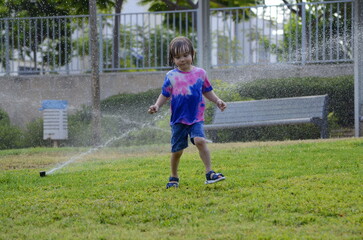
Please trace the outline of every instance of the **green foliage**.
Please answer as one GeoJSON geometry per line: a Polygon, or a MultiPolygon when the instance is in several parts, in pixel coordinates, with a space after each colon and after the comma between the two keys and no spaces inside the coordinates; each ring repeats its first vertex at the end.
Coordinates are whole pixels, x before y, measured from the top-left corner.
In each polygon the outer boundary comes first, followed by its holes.
{"type": "Polygon", "coordinates": [[[127,137],[121,138],[114,141],[110,144],[110,146],[115,147],[136,146],[144,145],[159,144],[166,144],[170,142],[170,128],[164,128],[162,129],[146,127],[147,128],[136,129],[128,134],[127,137]]]}
{"type": "MultiPolygon", "coordinates": [[[[237,129],[225,129],[215,132],[211,131],[206,133],[208,138],[214,138],[212,134],[216,134],[215,141],[222,142],[252,141],[270,141],[268,140],[278,141],[292,139],[315,139],[320,137],[320,130],[315,125],[309,124],[304,125],[278,126],[254,127],[249,127],[237,129]]],[[[246,90],[245,86],[254,85],[254,90],[259,91],[262,83],[265,87],[265,81],[240,84],[229,84],[218,80],[213,82],[213,86],[217,95],[226,102],[254,100],[257,95],[249,94],[241,94],[241,89],[246,90]]],[[[214,112],[216,108],[213,103],[207,103],[207,107],[205,115],[206,122],[207,124],[212,122],[214,112]]],[[[278,89],[283,88],[284,85],[278,87],[278,89]]]]}
{"type": "MultiPolygon", "coordinates": [[[[266,79],[258,80],[246,83],[240,83],[233,85],[216,81],[213,85],[218,96],[225,101],[236,101],[258,99],[265,99],[328,94],[329,98],[329,112],[328,121],[330,130],[345,127],[352,127],[354,122],[354,83],[352,75],[344,77],[324,78],[314,77],[298,78],[276,79],[266,79]]],[[[252,127],[231,130],[225,129],[217,132],[216,138],[218,142],[245,141],[256,141],[279,140],[314,139],[320,137],[320,130],[314,124],[304,124],[302,125],[280,126],[252,127]]],[[[215,108],[214,104],[208,103],[206,113],[206,123],[211,123],[215,108]]],[[[212,132],[209,132],[207,136],[212,138],[212,132]]]]}
{"type": "Polygon", "coordinates": [[[52,142],[44,140],[43,139],[43,119],[39,118],[27,124],[26,128],[23,132],[24,136],[23,145],[23,147],[39,147],[50,146],[52,142]]]}
{"type": "Polygon", "coordinates": [[[0,109],[0,125],[8,125],[10,124],[10,120],[8,115],[4,110],[0,109]]]}
{"type": "MultiPolygon", "coordinates": [[[[245,98],[240,96],[238,92],[235,84],[231,84],[224,82],[221,80],[213,80],[212,82],[213,90],[219,98],[226,102],[237,101],[249,100],[251,98],[245,98]]],[[[214,111],[216,107],[214,103],[212,103],[207,100],[206,101],[205,121],[207,124],[212,122],[214,111]]]]}
{"type": "MultiPolygon", "coordinates": [[[[51,67],[62,66],[69,62],[72,56],[71,52],[72,48],[68,46],[71,41],[74,23],[71,18],[61,18],[55,19],[47,18],[37,19],[35,18],[29,19],[29,17],[47,17],[66,16],[80,14],[88,14],[89,10],[89,4],[88,0],[71,0],[67,1],[47,0],[37,0],[33,2],[28,0],[2,0],[0,3],[0,18],[10,18],[8,22],[8,30],[6,33],[9,37],[9,44],[11,48],[9,52],[5,54],[5,48],[0,48],[0,62],[5,66],[5,55],[8,54],[12,59],[16,49],[18,52],[18,58],[31,58],[35,66],[41,61],[43,67],[47,66],[51,67]],[[41,54],[42,59],[38,59],[34,52],[46,52],[46,54],[41,54]],[[24,43],[19,46],[19,42],[24,43]]],[[[114,5],[114,1],[108,0],[97,1],[98,7],[103,10],[107,9],[110,10],[114,5]]],[[[5,31],[1,31],[0,37],[5,39],[5,31]]]]}
{"type": "Polygon", "coordinates": [[[226,102],[236,101],[247,100],[248,98],[241,97],[238,92],[237,85],[235,84],[230,84],[225,82],[221,80],[213,80],[212,82],[213,90],[216,94],[216,95],[222,99],[226,102]]]}
{"type": "MultiPolygon", "coordinates": [[[[136,145],[159,142],[168,142],[169,138],[168,136],[170,130],[163,123],[169,117],[164,117],[168,111],[167,106],[160,110],[160,113],[153,115],[147,113],[148,107],[155,102],[160,93],[160,89],[156,89],[134,94],[123,94],[115,95],[101,101],[101,110],[102,114],[101,123],[101,131],[103,142],[111,141],[110,145],[115,146],[136,145]],[[169,130],[166,133],[164,128],[169,130]],[[167,135],[168,141],[165,140],[167,135]]],[[[83,105],[82,109],[69,116],[69,139],[64,144],[68,146],[92,146],[91,108],[83,105]]]]}
{"type": "Polygon", "coordinates": [[[17,148],[21,147],[23,138],[21,129],[12,125],[11,126],[10,120],[8,115],[4,110],[0,109],[0,150],[7,149],[17,148]]]}
{"type": "MultiPolygon", "coordinates": [[[[303,17],[302,5],[298,4],[289,6],[292,12],[292,15],[284,25],[284,38],[279,48],[275,48],[274,51],[277,54],[280,61],[288,62],[300,61],[304,60],[308,61],[323,60],[330,59],[330,60],[346,58],[346,56],[352,57],[353,53],[352,39],[347,39],[344,41],[339,41],[340,36],[344,35],[348,36],[352,36],[352,8],[348,6],[343,7],[338,3],[331,3],[323,6],[318,4],[305,4],[305,14],[306,28],[304,29],[307,42],[305,47],[308,55],[311,55],[306,59],[302,59],[302,46],[300,41],[296,41],[295,39],[301,39],[302,35],[303,27],[302,21],[303,17]],[[332,48],[329,52],[326,48],[321,46],[322,42],[324,45],[330,42],[335,42],[337,45],[332,48]],[[297,54],[291,54],[291,52],[297,52],[297,54]]],[[[304,2],[317,2],[314,0],[308,0],[304,2]]],[[[272,48],[277,47],[272,42],[272,48]]],[[[301,1],[296,2],[301,3],[301,1]]]]}
{"type": "Polygon", "coordinates": [[[112,96],[106,99],[101,101],[101,109],[103,113],[108,114],[113,114],[117,113],[126,114],[132,118],[138,119],[139,117],[143,115],[147,112],[148,106],[152,105],[155,102],[161,91],[160,89],[153,89],[145,92],[139,93],[134,94],[130,93],[121,94],[112,96]]]}
{"type": "Polygon", "coordinates": [[[159,113],[152,115],[148,114],[147,111],[150,105],[154,104],[160,93],[160,89],[153,89],[142,93],[132,94],[122,94],[116,95],[102,101],[101,103],[101,107],[103,115],[103,124],[109,129],[104,129],[104,134],[109,137],[113,136],[117,139],[111,144],[114,146],[122,146],[132,145],[149,144],[157,142],[162,143],[168,142],[170,137],[170,132],[169,125],[164,123],[170,119],[165,115],[169,111],[168,106],[164,106],[159,113]]]}
{"type": "Polygon", "coordinates": [[[217,55],[217,61],[219,66],[227,66],[232,62],[237,62],[241,60],[243,56],[242,52],[243,52],[239,42],[236,38],[230,39],[230,38],[223,35],[223,32],[221,35],[218,31],[214,31],[212,39],[216,39],[218,48],[217,55]]]}
{"type": "MultiPolygon", "coordinates": [[[[179,33],[172,32],[169,30],[165,30],[165,27],[159,26],[154,29],[151,33],[145,35],[145,29],[142,28],[138,29],[139,34],[138,41],[138,46],[143,46],[143,50],[144,64],[148,66],[168,66],[168,58],[169,42],[179,33]]],[[[186,34],[188,33],[182,33],[187,37],[192,37],[192,33],[186,34]]],[[[139,62],[137,65],[138,66],[142,65],[139,62]]]]}
{"type": "MultiPolygon", "coordinates": [[[[198,6],[198,2],[192,1],[188,1],[172,0],[174,1],[166,0],[140,0],[139,3],[141,5],[148,5],[149,7],[148,11],[152,12],[159,11],[168,11],[179,10],[196,9],[198,6]]],[[[255,6],[263,3],[263,0],[242,0],[244,1],[236,0],[214,0],[210,2],[210,8],[215,8],[238,7],[242,7],[255,6]]],[[[247,9],[244,16],[247,20],[249,17],[254,15],[253,11],[247,9]]],[[[235,21],[237,18],[234,10],[230,12],[232,13],[235,21]]],[[[238,19],[241,20],[242,18],[241,13],[238,19]]],[[[196,20],[196,16],[195,18],[194,20],[196,20]]]]}
{"type": "Polygon", "coordinates": [[[74,114],[70,114],[68,118],[68,139],[65,144],[69,146],[91,146],[92,144],[91,119],[92,118],[91,113],[91,109],[90,107],[82,106],[82,108],[75,113],[74,114]]]}
{"type": "Polygon", "coordinates": [[[329,98],[329,112],[334,112],[334,114],[337,119],[339,125],[344,126],[353,126],[354,122],[354,81],[352,76],[345,76],[341,77],[334,77],[324,78],[316,77],[294,78],[281,79],[259,80],[247,83],[243,83],[238,86],[238,91],[241,96],[257,99],[263,99],[276,98],[291,97],[328,94],[329,98]]]}
{"type": "Polygon", "coordinates": [[[277,126],[255,127],[248,127],[236,129],[225,129],[222,131],[217,131],[216,136],[216,142],[240,142],[263,141],[274,141],[295,140],[312,139],[316,139],[320,138],[320,129],[312,124],[305,124],[301,125],[285,125],[277,126]]]}
{"type": "MultiPolygon", "coordinates": [[[[118,69],[125,69],[132,68],[139,71],[142,71],[141,67],[146,67],[148,68],[156,66],[167,66],[168,46],[170,41],[176,35],[170,30],[165,30],[165,28],[159,26],[148,30],[140,26],[122,25],[118,34],[122,37],[122,44],[120,44],[119,63],[116,67],[118,69]]],[[[107,70],[113,68],[114,61],[112,51],[113,53],[113,39],[109,38],[110,39],[103,39],[103,68],[107,70]]],[[[87,46],[88,39],[84,39],[85,43],[79,44],[75,44],[80,47],[87,46]]]]}
{"type": "Polygon", "coordinates": [[[7,149],[18,148],[21,146],[22,142],[22,131],[18,128],[14,126],[7,124],[1,124],[0,127],[0,150],[7,149]]]}
{"type": "Polygon", "coordinates": [[[0,203],[1,207],[0,220],[0,239],[116,239],[244,239],[248,240],[265,239],[327,239],[331,240],[354,239],[362,239],[363,189],[362,183],[363,179],[362,168],[363,142],[360,138],[340,140],[284,142],[280,143],[210,144],[215,170],[227,175],[225,181],[210,185],[204,185],[205,176],[203,166],[194,147],[184,152],[179,169],[180,185],[178,189],[164,189],[170,172],[169,163],[170,152],[167,146],[155,146],[132,148],[107,148],[99,151],[43,178],[39,178],[39,171],[50,169],[65,158],[80,154],[79,149],[70,148],[52,149],[27,149],[16,151],[0,151],[0,203]]]}
{"type": "Polygon", "coordinates": [[[24,129],[11,125],[8,115],[4,111],[0,109],[0,150],[5,149],[13,149],[31,147],[50,146],[50,142],[43,140],[43,119],[37,119],[28,123],[24,129]]]}
{"type": "MultiPolygon", "coordinates": [[[[354,85],[352,77],[323,78],[295,78],[271,80],[259,80],[247,83],[229,84],[220,80],[211,81],[217,95],[226,102],[268,98],[291,97],[324,94],[328,94],[330,99],[329,128],[335,129],[345,126],[352,126],[354,113],[353,85],[354,85]]],[[[160,93],[160,89],[154,89],[146,92],[134,94],[121,94],[109,97],[101,102],[102,119],[101,127],[103,142],[113,139],[111,146],[119,146],[140,145],[150,143],[168,143],[170,136],[168,106],[164,106],[159,113],[152,115],[147,113],[148,107],[154,103],[160,93]]],[[[304,139],[320,138],[319,129],[313,125],[307,124],[306,125],[280,126],[247,128],[219,131],[218,138],[220,142],[237,141],[304,139]]],[[[29,123],[24,132],[11,125],[8,115],[0,109],[0,124],[2,128],[0,138],[2,149],[26,147],[49,146],[51,142],[42,140],[43,130],[43,123],[41,119],[29,123]],[[15,133],[10,133],[13,129],[15,133]]],[[[80,110],[68,116],[68,140],[63,142],[62,145],[69,146],[92,146],[91,108],[84,106],[80,110]]],[[[205,115],[205,120],[208,125],[212,120],[216,105],[206,100],[207,105],[205,115]]]]}
{"type": "MultiPolygon", "coordinates": [[[[33,1],[27,0],[1,0],[0,2],[2,7],[0,13],[2,14],[1,17],[34,17],[55,16],[78,15],[89,14],[89,0],[69,0],[65,1],[51,0],[37,0],[33,1]]],[[[102,10],[111,10],[114,5],[114,1],[110,0],[97,0],[97,7],[102,10]]]]}

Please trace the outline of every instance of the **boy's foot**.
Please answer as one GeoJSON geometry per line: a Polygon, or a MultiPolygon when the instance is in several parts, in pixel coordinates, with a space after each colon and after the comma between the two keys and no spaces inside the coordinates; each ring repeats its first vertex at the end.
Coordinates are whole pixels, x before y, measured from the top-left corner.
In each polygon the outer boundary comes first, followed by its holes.
{"type": "Polygon", "coordinates": [[[220,173],[216,173],[213,171],[211,171],[206,174],[206,180],[205,184],[211,184],[225,179],[224,175],[220,173]]]}
{"type": "Polygon", "coordinates": [[[166,189],[174,187],[174,188],[178,188],[179,186],[179,178],[173,177],[169,177],[169,181],[166,186],[166,189]]]}

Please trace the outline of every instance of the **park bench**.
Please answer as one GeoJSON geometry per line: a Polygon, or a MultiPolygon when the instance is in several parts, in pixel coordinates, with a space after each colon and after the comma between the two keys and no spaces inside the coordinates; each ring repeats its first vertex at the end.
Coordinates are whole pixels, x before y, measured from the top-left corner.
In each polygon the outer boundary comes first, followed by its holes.
{"type": "Polygon", "coordinates": [[[221,112],[217,107],[215,110],[213,120],[211,124],[207,124],[204,126],[207,133],[212,133],[212,139],[216,141],[216,131],[223,129],[234,129],[246,127],[254,127],[265,126],[297,124],[312,123],[316,125],[320,128],[320,132],[321,138],[328,138],[328,121],[327,117],[328,113],[328,95],[319,95],[317,96],[294,97],[288,98],[282,98],[258,100],[248,101],[228,102],[225,111],[221,112]]]}

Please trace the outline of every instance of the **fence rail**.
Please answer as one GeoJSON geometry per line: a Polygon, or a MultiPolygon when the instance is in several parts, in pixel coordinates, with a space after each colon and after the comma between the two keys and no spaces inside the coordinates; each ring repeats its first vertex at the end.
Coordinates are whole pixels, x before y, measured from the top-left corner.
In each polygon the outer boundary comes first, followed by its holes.
{"type": "MultiPolygon", "coordinates": [[[[212,68],[231,67],[255,64],[276,64],[280,63],[295,64],[349,62],[353,60],[353,0],[348,0],[282,5],[233,8],[210,9],[210,29],[212,45],[211,49],[196,49],[200,51],[211,51],[211,64],[212,68]]],[[[0,18],[0,75],[45,74],[76,74],[90,72],[89,56],[92,51],[90,47],[88,15],[80,16],[25,18],[0,18]]],[[[170,68],[167,64],[168,43],[174,36],[184,35],[190,38],[197,47],[197,37],[196,10],[181,11],[155,12],[124,14],[98,14],[100,58],[100,72],[137,70],[142,71],[149,71],[170,68]]]]}

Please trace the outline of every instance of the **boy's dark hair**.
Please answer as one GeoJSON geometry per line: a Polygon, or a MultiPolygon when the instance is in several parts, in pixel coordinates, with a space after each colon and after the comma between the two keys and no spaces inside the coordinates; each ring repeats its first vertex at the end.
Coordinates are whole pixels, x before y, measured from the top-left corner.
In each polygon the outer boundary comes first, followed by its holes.
{"type": "Polygon", "coordinates": [[[169,65],[173,67],[174,65],[174,63],[173,58],[179,54],[187,52],[191,54],[192,58],[192,62],[194,61],[194,57],[195,53],[193,45],[189,38],[181,36],[179,37],[177,37],[172,40],[169,45],[169,56],[168,61],[169,59],[169,65]]]}

